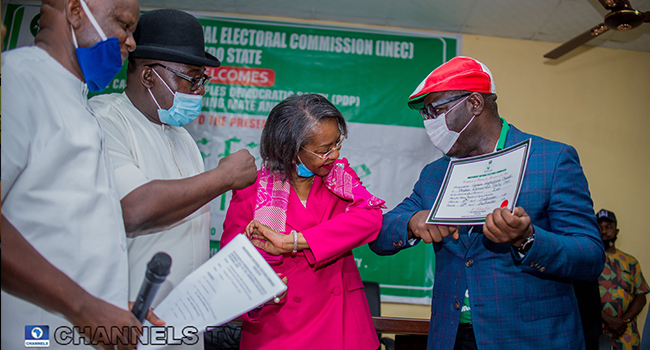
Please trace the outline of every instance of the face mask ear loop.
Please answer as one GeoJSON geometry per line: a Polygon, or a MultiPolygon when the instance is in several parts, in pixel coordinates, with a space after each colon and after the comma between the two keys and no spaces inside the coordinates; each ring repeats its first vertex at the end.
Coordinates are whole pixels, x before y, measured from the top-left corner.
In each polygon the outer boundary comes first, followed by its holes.
{"type": "MultiPolygon", "coordinates": [[[[78,47],[78,45],[75,32],[73,27],[71,23],[70,25],[72,36],[73,42],[76,50],[78,47]]],[[[67,19],[67,9],[66,7],[64,13],[66,16],[67,19]]]]}
{"type": "Polygon", "coordinates": [[[151,69],[159,78],[168,89],[172,95],[175,95],[175,93],[167,84],[164,80],[157,72],[152,66],[151,69]]]}
{"type": "Polygon", "coordinates": [[[473,115],[473,116],[463,129],[459,132],[459,135],[462,134],[462,133],[471,123],[474,119],[476,115],[473,115]]]}
{"type": "Polygon", "coordinates": [[[72,34],[72,37],[75,48],[76,49],[78,48],[78,44],[76,38],[76,34],[72,25],[71,23],[70,25],[71,30],[72,34]]]}
{"type": "Polygon", "coordinates": [[[148,91],[158,108],[158,109],[162,109],[154,96],[149,88],[148,87],[148,91]]]}
{"type": "Polygon", "coordinates": [[[80,3],[86,15],[100,36],[103,42],[107,40],[107,38],[105,34],[99,25],[95,18],[90,11],[88,5],[87,5],[85,0],[80,0],[80,3]]]}
{"type": "MultiPolygon", "coordinates": [[[[150,87],[149,89],[148,87],[148,91],[156,105],[157,105],[158,109],[162,109],[157,100],[151,91],[150,87]]],[[[167,86],[165,82],[164,81],[152,67],[150,67],[150,68],[165,84],[165,86],[167,86]]]]}

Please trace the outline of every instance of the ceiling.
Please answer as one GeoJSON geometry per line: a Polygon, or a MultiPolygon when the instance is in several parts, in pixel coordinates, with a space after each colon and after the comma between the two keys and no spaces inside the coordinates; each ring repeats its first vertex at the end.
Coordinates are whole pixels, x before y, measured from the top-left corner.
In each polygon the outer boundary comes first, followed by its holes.
{"type": "MultiPolygon", "coordinates": [[[[561,44],[603,22],[604,16],[609,12],[596,0],[385,0],[138,0],[142,8],[172,8],[194,11],[205,11],[231,14],[265,16],[350,23],[447,32],[551,42],[561,44]]],[[[587,43],[587,45],[618,49],[650,52],[650,22],[627,32],[609,31],[587,43]]],[[[650,11],[650,0],[629,0],[633,8],[641,12],[650,11]]]]}

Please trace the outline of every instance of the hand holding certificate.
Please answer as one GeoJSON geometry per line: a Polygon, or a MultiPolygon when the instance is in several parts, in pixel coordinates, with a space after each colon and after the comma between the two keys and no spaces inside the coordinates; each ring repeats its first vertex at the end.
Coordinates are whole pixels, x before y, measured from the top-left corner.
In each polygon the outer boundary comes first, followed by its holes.
{"type": "Polygon", "coordinates": [[[529,148],[531,140],[527,140],[516,145],[490,154],[467,158],[451,160],[440,191],[426,221],[431,224],[456,225],[479,225],[484,223],[486,216],[498,208],[506,207],[513,212],[523,180],[528,158],[529,148]]]}

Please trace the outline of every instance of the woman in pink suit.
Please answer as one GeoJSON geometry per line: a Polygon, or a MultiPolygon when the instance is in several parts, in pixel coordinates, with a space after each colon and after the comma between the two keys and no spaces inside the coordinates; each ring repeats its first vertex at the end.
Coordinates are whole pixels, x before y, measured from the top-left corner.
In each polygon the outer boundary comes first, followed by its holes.
{"type": "Polygon", "coordinates": [[[260,148],[264,164],[254,185],[239,191],[234,191],[224,224],[224,231],[221,242],[225,245],[238,233],[246,233],[279,275],[288,278],[287,295],[243,316],[241,349],[332,349],[375,350],[379,346],[360,276],[351,249],[375,241],[382,224],[382,210],[384,201],[373,196],[367,191],[345,159],[338,160],[341,144],[346,136],[347,128],[343,115],[325,98],[315,93],[286,98],[271,111],[262,134],[260,148]]]}

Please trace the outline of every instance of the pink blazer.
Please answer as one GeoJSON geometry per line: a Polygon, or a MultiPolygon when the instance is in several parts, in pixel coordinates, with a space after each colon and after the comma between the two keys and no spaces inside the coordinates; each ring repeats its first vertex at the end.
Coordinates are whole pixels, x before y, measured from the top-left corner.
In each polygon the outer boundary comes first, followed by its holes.
{"type": "MultiPolygon", "coordinates": [[[[264,306],[259,312],[242,315],[244,319],[240,349],[324,349],[376,350],[379,346],[360,275],[351,250],[375,240],[382,226],[382,213],[380,209],[368,209],[354,208],[344,212],[348,203],[330,192],[324,185],[321,177],[316,176],[307,200],[307,208],[303,206],[293,188],[290,194],[287,213],[287,233],[294,229],[302,233],[311,247],[294,255],[286,254],[281,263],[272,265],[275,271],[288,277],[288,292],[279,304],[264,306]]],[[[221,244],[226,245],[237,233],[243,233],[246,225],[253,219],[257,183],[247,188],[234,192],[225,220],[221,244]]],[[[352,169],[347,167],[349,173],[358,178],[352,169]]]]}

